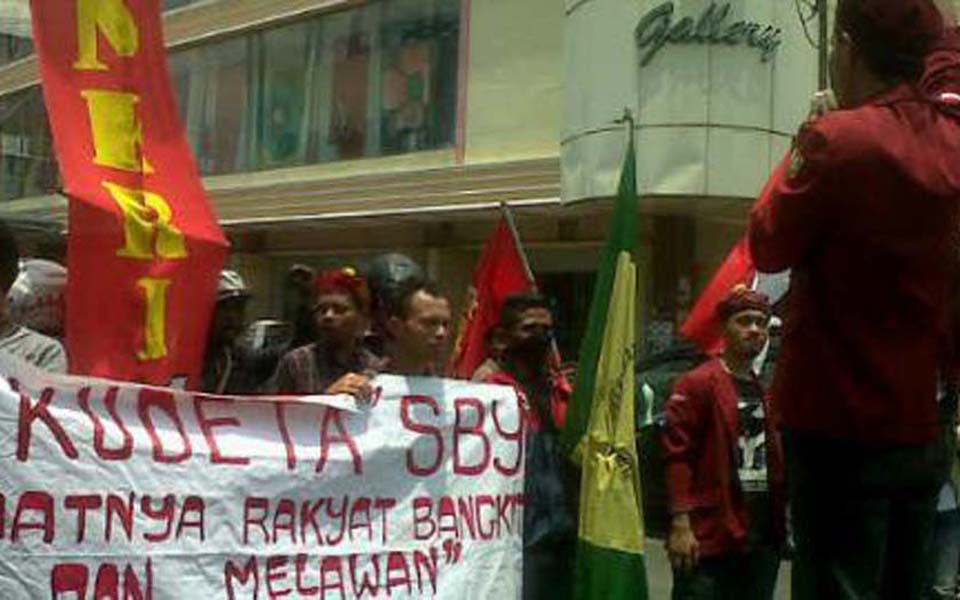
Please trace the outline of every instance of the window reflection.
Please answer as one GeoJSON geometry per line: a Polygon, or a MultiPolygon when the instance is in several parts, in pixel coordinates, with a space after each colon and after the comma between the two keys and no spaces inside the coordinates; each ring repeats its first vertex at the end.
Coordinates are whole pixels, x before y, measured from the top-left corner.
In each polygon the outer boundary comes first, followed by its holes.
{"type": "Polygon", "coordinates": [[[455,136],[459,27],[459,0],[437,0],[429,4],[416,0],[393,0],[372,3],[362,8],[322,16],[306,21],[174,54],[171,61],[181,109],[203,173],[209,175],[267,169],[429,150],[452,145],[455,136]]]}
{"type": "MultiPolygon", "coordinates": [[[[170,54],[170,71],[186,133],[203,175],[230,174],[437,149],[451,146],[455,139],[460,0],[381,0],[353,9],[323,15],[273,28],[256,31],[170,54]]],[[[0,200],[47,193],[56,187],[57,178],[50,137],[39,88],[0,98],[0,131],[4,135],[0,200]]],[[[165,3],[168,8],[189,2],[178,0],[165,3]]]]}
{"type": "MultiPolygon", "coordinates": [[[[22,59],[34,53],[28,0],[0,0],[0,66],[22,59]]],[[[164,0],[163,5],[164,10],[171,10],[194,4],[201,0],[164,0]]]]}
{"type": "Polygon", "coordinates": [[[52,140],[39,87],[0,98],[0,200],[5,200],[51,193],[58,188],[58,173],[53,156],[52,140]]]}

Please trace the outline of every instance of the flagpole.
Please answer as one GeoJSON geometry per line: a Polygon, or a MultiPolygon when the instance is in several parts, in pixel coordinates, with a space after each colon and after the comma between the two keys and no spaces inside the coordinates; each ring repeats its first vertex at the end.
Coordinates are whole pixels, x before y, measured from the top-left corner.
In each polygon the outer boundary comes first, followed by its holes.
{"type": "Polygon", "coordinates": [[[531,268],[529,262],[525,249],[521,241],[513,215],[506,201],[501,201],[500,206],[502,215],[504,218],[519,254],[526,276],[532,284],[534,291],[540,292],[538,287],[531,268]]]}
{"type": "MultiPolygon", "coordinates": [[[[526,276],[531,283],[534,292],[539,293],[539,288],[531,268],[529,262],[525,249],[521,241],[512,212],[509,207],[509,204],[505,201],[501,201],[501,209],[502,215],[507,225],[521,260],[526,276]]],[[[551,342],[551,351],[556,361],[556,368],[560,370],[562,359],[556,339],[552,337],[551,342]]]]}
{"type": "Polygon", "coordinates": [[[629,107],[625,107],[623,116],[615,121],[613,122],[618,124],[622,123],[626,125],[628,129],[628,141],[635,146],[635,120],[633,113],[629,107]]]}

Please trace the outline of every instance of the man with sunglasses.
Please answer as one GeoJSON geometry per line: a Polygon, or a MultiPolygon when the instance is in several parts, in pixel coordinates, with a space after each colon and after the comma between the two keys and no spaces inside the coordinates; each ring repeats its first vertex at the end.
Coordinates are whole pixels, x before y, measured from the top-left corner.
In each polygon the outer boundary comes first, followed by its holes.
{"type": "Polygon", "coordinates": [[[784,534],[783,462],[779,439],[770,420],[768,399],[753,365],[767,344],[772,309],[766,296],[738,285],[717,308],[717,319],[723,324],[726,343],[724,353],[679,378],[665,407],[666,422],[663,439],[667,483],[672,519],[667,548],[674,575],[672,600],[772,600],[775,589],[784,534]]]}
{"type": "Polygon", "coordinates": [[[944,457],[937,402],[937,379],[955,374],[950,308],[960,254],[960,43],[955,20],[945,0],[838,0],[830,69],[840,110],[816,114],[798,132],[788,175],[775,186],[771,202],[754,208],[750,229],[751,253],[758,268],[766,273],[792,269],[790,301],[773,390],[774,405],[784,432],[788,483],[796,546],[792,578],[794,599],[921,599],[929,580],[931,539],[938,491],[944,476],[944,457]]]}

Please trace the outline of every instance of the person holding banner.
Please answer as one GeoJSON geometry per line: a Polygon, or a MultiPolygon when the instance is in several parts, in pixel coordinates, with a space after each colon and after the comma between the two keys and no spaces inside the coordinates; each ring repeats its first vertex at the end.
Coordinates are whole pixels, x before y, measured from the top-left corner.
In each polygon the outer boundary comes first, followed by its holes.
{"type": "Polygon", "coordinates": [[[523,600],[551,599],[570,594],[573,588],[573,576],[577,529],[573,503],[575,484],[571,466],[561,452],[559,436],[565,423],[572,390],[566,380],[551,373],[548,360],[553,340],[553,316],[546,298],[537,293],[523,293],[507,297],[502,309],[499,323],[505,345],[498,370],[487,377],[486,382],[514,387],[525,403],[528,428],[525,463],[524,553],[523,600]]]}
{"type": "Polygon", "coordinates": [[[7,224],[0,220],[0,295],[0,352],[5,352],[49,372],[60,373],[67,373],[67,357],[63,345],[58,341],[30,329],[14,321],[8,297],[12,287],[20,274],[20,257],[18,245],[14,234],[7,224]]]}
{"type": "Polygon", "coordinates": [[[275,393],[295,395],[326,394],[348,394],[366,400],[371,394],[370,380],[380,368],[381,361],[361,345],[362,337],[368,326],[370,315],[370,293],[366,281],[350,267],[323,272],[317,278],[315,284],[316,299],[314,310],[317,338],[314,343],[292,350],[281,359],[269,390],[275,393]]]}
{"type": "Polygon", "coordinates": [[[751,254],[760,272],[792,270],[789,311],[773,389],[774,407],[784,432],[787,478],[797,550],[791,579],[796,600],[877,598],[903,600],[923,599],[930,572],[930,552],[938,492],[945,478],[946,463],[936,397],[938,377],[956,373],[956,344],[951,338],[951,299],[960,270],[960,33],[946,3],[929,0],[841,0],[837,3],[831,66],[839,109],[815,116],[799,130],[787,176],[776,188],[770,202],[754,209],[749,232],[751,254]]]}
{"type": "Polygon", "coordinates": [[[388,314],[386,325],[391,341],[389,354],[383,366],[383,371],[392,374],[412,376],[439,377],[442,370],[442,357],[449,341],[452,316],[450,302],[432,282],[424,282],[409,278],[395,291],[395,299],[386,307],[388,314]]]}

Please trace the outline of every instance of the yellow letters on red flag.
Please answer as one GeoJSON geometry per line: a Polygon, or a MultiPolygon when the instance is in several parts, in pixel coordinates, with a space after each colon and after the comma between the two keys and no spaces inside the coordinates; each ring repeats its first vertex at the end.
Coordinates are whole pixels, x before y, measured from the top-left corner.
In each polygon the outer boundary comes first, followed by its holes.
{"type": "Polygon", "coordinates": [[[226,241],[209,204],[175,108],[162,37],[160,0],[31,0],[35,38],[57,154],[69,199],[67,342],[73,372],[164,385],[183,378],[198,382],[218,275],[226,253],[226,241]]]}

